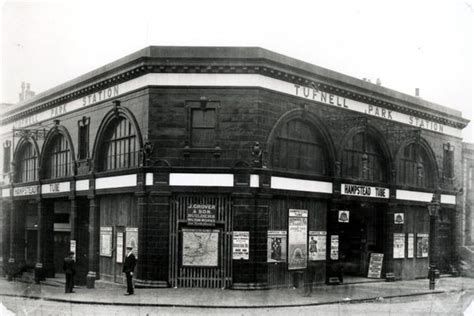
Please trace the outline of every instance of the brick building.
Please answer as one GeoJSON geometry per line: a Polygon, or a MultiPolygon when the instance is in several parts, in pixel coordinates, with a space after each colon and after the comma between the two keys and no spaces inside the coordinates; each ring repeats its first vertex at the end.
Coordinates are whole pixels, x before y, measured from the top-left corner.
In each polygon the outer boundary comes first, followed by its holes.
{"type": "Polygon", "coordinates": [[[358,277],[383,277],[390,275],[403,279],[426,277],[429,259],[444,273],[450,272],[457,262],[462,238],[461,169],[461,131],[468,123],[458,111],[259,48],[148,47],[25,101],[3,115],[1,133],[4,184],[1,203],[4,271],[9,275],[24,267],[36,267],[37,277],[51,277],[62,270],[60,262],[70,248],[75,249],[79,270],[78,281],[101,279],[122,282],[122,264],[125,245],[133,245],[138,258],[137,283],[150,286],[237,288],[266,288],[291,285],[300,271],[314,271],[314,283],[325,283],[331,276],[358,277]],[[438,221],[431,226],[427,206],[432,200],[440,202],[438,221]]]}

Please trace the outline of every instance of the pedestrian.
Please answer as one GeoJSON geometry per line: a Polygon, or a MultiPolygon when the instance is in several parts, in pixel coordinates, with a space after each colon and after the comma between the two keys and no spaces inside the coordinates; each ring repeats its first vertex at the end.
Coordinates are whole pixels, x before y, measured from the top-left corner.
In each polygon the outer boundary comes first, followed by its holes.
{"type": "Polygon", "coordinates": [[[74,252],[70,251],[68,256],[64,258],[63,267],[66,276],[65,293],[74,293],[73,289],[74,287],[74,276],[76,272],[75,267],[74,252]]]}
{"type": "Polygon", "coordinates": [[[125,273],[127,282],[127,294],[124,295],[132,295],[134,294],[134,290],[132,281],[133,273],[136,264],[136,260],[135,256],[132,251],[134,247],[128,246],[127,247],[127,252],[125,260],[123,267],[123,272],[125,273]]]}

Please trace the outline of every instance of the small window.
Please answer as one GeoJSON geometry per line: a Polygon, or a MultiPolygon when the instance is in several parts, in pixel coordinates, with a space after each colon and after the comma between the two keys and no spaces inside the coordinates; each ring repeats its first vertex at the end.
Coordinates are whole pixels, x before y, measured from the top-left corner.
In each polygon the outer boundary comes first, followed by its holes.
{"type": "Polygon", "coordinates": [[[90,118],[83,117],[83,119],[78,122],[79,127],[78,140],[78,159],[80,160],[87,159],[89,156],[89,126],[90,118]]]}
{"type": "Polygon", "coordinates": [[[213,101],[204,104],[199,102],[191,101],[187,103],[189,119],[188,117],[190,137],[190,144],[192,148],[215,148],[218,144],[218,102],[213,101]]]}
{"type": "Polygon", "coordinates": [[[443,147],[444,151],[443,162],[443,174],[444,178],[448,180],[452,180],[454,177],[454,147],[450,143],[446,143],[443,147]]]}
{"type": "Polygon", "coordinates": [[[10,172],[11,158],[11,142],[7,140],[7,141],[4,142],[3,147],[4,151],[3,154],[3,173],[6,173],[10,172]]]}

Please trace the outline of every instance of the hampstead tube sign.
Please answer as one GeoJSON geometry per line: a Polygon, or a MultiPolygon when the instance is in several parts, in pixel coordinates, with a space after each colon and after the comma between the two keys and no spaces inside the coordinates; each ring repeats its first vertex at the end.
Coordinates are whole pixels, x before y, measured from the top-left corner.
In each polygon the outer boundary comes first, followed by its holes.
{"type": "Polygon", "coordinates": [[[341,194],[344,195],[358,196],[365,197],[378,198],[389,199],[389,188],[377,187],[368,186],[353,184],[341,184],[341,194]]]}

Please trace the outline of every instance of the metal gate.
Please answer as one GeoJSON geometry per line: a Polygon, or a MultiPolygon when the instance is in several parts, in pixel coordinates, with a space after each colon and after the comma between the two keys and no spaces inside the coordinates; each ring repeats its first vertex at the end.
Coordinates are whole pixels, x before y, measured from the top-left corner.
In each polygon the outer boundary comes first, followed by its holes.
{"type": "Polygon", "coordinates": [[[170,223],[170,274],[169,278],[173,287],[223,288],[230,287],[232,280],[232,208],[229,196],[225,195],[176,194],[172,196],[170,223]],[[186,215],[187,207],[192,204],[211,204],[216,205],[217,209],[216,214],[216,225],[211,229],[219,231],[218,250],[218,263],[217,267],[212,267],[184,266],[182,263],[183,228],[188,228],[186,215]]]}

